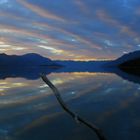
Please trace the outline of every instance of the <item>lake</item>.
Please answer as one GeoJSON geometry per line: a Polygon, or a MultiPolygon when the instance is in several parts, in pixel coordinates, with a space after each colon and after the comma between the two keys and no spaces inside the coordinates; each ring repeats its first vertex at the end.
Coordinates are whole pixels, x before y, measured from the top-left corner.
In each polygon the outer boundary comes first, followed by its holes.
{"type": "MultiPolygon", "coordinates": [[[[94,124],[101,129],[107,140],[140,140],[140,113],[139,109],[140,103],[140,87],[139,83],[134,83],[126,80],[112,73],[77,72],[67,73],[69,72],[57,73],[53,72],[48,75],[49,80],[58,88],[64,101],[70,109],[83,118],[89,122],[94,124]]],[[[43,82],[41,78],[36,79],[32,80],[23,78],[13,77],[13,78],[0,79],[0,140],[69,140],[98,140],[98,138],[94,132],[89,128],[80,123],[75,121],[66,111],[64,111],[56,99],[55,95],[47,85],[43,82]]]]}

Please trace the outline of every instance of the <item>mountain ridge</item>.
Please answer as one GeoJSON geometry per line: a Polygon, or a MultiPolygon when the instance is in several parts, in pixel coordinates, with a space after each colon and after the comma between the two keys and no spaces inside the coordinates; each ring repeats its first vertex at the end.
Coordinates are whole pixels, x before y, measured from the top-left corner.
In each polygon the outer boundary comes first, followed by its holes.
{"type": "Polygon", "coordinates": [[[115,65],[119,65],[125,62],[126,62],[140,58],[140,52],[138,49],[137,51],[126,53],[128,54],[125,54],[113,61],[112,61],[115,65]]]}
{"type": "Polygon", "coordinates": [[[48,58],[47,58],[35,53],[31,53],[20,55],[8,55],[4,53],[3,53],[1,54],[0,55],[0,66],[5,66],[9,67],[14,66],[23,66],[21,67],[26,66],[43,66],[48,65],[46,66],[55,65],[59,65],[50,59],[48,58]]]}
{"type": "MultiPolygon", "coordinates": [[[[0,56],[0,66],[13,66],[11,65],[18,66],[26,66],[28,65],[33,66],[50,65],[60,65],[70,67],[71,64],[71,67],[79,67],[84,65],[89,67],[90,63],[92,65],[107,67],[118,67],[123,66],[124,63],[128,65],[129,65],[129,62],[132,61],[131,63],[137,59],[137,63],[134,64],[138,64],[140,57],[140,51],[135,51],[124,55],[115,60],[110,61],[81,61],[63,60],[52,60],[41,55],[36,53],[31,53],[20,55],[8,55],[4,53],[1,53],[0,56]]],[[[132,67],[132,64],[131,65],[132,67]]]]}

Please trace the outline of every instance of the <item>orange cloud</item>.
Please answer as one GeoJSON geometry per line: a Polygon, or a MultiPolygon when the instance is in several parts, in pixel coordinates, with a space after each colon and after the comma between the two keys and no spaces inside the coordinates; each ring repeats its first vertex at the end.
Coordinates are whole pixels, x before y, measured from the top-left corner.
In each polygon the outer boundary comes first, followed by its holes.
{"type": "MultiPolygon", "coordinates": [[[[28,21],[29,23],[29,19],[25,18],[15,15],[13,14],[15,13],[10,13],[6,11],[7,12],[3,12],[3,14],[1,11],[0,16],[2,17],[11,19],[18,20],[26,22],[28,21]]],[[[31,22],[31,19],[30,20],[31,22]]]]}
{"type": "MultiPolygon", "coordinates": [[[[86,16],[88,18],[92,19],[94,22],[95,19],[96,13],[92,11],[94,10],[90,8],[88,4],[89,3],[85,3],[87,2],[83,0],[75,0],[74,2],[75,4],[82,14],[85,14],[82,16],[86,16]]],[[[96,4],[97,1],[98,3],[98,0],[97,0],[92,1],[96,4]]]]}
{"type": "MultiPolygon", "coordinates": [[[[76,34],[66,30],[62,28],[58,27],[55,26],[55,27],[51,25],[45,23],[41,23],[33,22],[33,25],[35,25],[39,27],[47,28],[54,31],[60,32],[61,35],[62,33],[66,35],[68,36],[66,37],[70,37],[76,41],[80,43],[85,44],[86,47],[89,48],[100,50],[102,49],[102,47],[95,43],[94,43],[91,41],[87,39],[85,39],[85,38],[80,36],[76,34]]],[[[68,43],[72,45],[74,45],[74,42],[72,41],[70,42],[65,42],[68,43]]],[[[66,47],[68,44],[66,45],[65,43],[66,47]]],[[[66,41],[62,42],[64,43],[64,42],[66,41]]]]}
{"type": "Polygon", "coordinates": [[[75,5],[79,8],[81,12],[85,14],[89,14],[90,13],[89,9],[86,5],[84,1],[80,0],[76,0],[75,2],[74,0],[75,5]]]}
{"type": "Polygon", "coordinates": [[[97,17],[102,21],[110,25],[119,29],[120,31],[120,33],[122,33],[126,35],[128,35],[134,38],[138,37],[139,36],[138,33],[134,32],[131,28],[132,27],[129,27],[125,25],[124,25],[117,20],[113,18],[107,13],[105,12],[107,11],[101,10],[97,10],[96,13],[97,17]]]}
{"type": "Polygon", "coordinates": [[[56,15],[45,9],[45,10],[42,8],[41,8],[38,6],[30,3],[25,0],[17,0],[17,2],[18,2],[24,6],[25,7],[29,9],[27,10],[30,10],[37,14],[38,15],[42,17],[50,19],[55,20],[62,22],[66,22],[64,21],[66,20],[61,17],[56,15]]]}

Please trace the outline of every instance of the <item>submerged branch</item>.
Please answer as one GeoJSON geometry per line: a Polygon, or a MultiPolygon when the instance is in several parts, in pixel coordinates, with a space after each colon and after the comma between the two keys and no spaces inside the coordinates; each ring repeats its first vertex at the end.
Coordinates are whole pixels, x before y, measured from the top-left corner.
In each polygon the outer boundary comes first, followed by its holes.
{"type": "Polygon", "coordinates": [[[75,120],[80,122],[82,123],[94,131],[97,135],[99,139],[100,140],[106,140],[106,139],[103,134],[101,130],[95,125],[90,123],[83,119],[79,116],[70,110],[64,102],[63,99],[62,99],[60,94],[58,90],[49,80],[46,76],[47,75],[42,74],[41,77],[44,82],[51,88],[55,95],[59,103],[64,110],[68,113],[70,114],[68,115],[71,115],[74,120],[75,118],[75,120]]]}

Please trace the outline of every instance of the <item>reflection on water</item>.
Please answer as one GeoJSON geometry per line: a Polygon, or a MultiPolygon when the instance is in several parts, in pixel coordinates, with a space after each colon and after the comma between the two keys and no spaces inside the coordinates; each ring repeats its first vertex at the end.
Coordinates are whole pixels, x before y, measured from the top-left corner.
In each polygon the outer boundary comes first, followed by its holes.
{"type": "MultiPolygon", "coordinates": [[[[139,111],[140,99],[140,85],[126,80],[121,78],[115,74],[105,73],[92,73],[84,72],[78,73],[52,73],[48,76],[51,81],[59,90],[64,100],[69,106],[73,110],[91,122],[95,122],[97,126],[98,126],[102,129],[108,140],[136,140],[140,139],[140,132],[139,134],[140,126],[140,115],[139,111]]],[[[73,121],[71,117],[64,112],[59,105],[52,92],[44,83],[41,78],[34,80],[29,80],[22,78],[7,78],[4,80],[0,80],[0,140],[39,140],[37,139],[46,140],[46,139],[51,140],[94,140],[98,139],[94,133],[89,129],[83,126],[77,124],[73,121]]]]}

